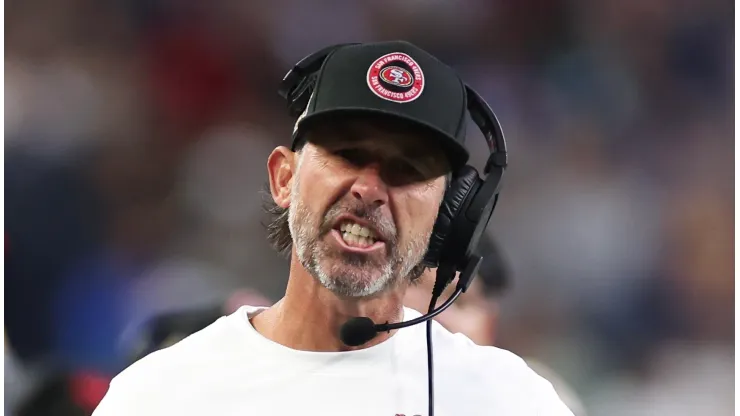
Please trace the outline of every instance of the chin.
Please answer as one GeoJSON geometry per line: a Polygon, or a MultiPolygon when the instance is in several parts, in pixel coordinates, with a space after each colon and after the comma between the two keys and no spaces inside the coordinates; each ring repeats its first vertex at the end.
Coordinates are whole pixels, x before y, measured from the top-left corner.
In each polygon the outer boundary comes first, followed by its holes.
{"type": "Polygon", "coordinates": [[[393,277],[388,278],[389,274],[383,273],[380,269],[366,270],[358,270],[354,267],[345,267],[340,268],[346,270],[337,270],[338,268],[333,268],[332,272],[325,272],[320,269],[316,276],[322,285],[337,295],[345,297],[356,298],[360,298],[373,296],[384,291],[393,284],[393,277]]]}

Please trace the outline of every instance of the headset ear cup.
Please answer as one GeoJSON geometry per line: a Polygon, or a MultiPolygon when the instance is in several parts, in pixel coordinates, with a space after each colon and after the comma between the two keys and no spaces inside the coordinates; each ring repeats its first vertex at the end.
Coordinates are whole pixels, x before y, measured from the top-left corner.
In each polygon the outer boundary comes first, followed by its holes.
{"type": "Polygon", "coordinates": [[[428,267],[437,267],[442,256],[442,251],[450,234],[452,224],[462,208],[472,189],[481,181],[478,172],[471,166],[467,165],[460,168],[453,177],[441,203],[439,211],[430,240],[427,252],[424,259],[424,265],[428,267]]]}

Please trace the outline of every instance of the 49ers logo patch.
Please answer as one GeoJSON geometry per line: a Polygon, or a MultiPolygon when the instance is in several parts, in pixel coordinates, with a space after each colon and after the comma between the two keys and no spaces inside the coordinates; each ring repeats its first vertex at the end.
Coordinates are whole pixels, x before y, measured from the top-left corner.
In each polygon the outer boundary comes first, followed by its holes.
{"type": "Polygon", "coordinates": [[[391,101],[401,103],[411,102],[419,97],[423,91],[424,85],[424,75],[418,64],[408,54],[397,52],[384,55],[373,62],[368,70],[367,81],[369,88],[380,98],[391,101]]]}

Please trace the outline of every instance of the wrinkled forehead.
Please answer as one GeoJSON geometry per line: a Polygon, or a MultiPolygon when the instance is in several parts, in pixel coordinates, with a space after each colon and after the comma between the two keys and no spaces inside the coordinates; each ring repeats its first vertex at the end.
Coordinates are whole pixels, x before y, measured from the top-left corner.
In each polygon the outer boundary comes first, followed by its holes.
{"type": "Polygon", "coordinates": [[[365,119],[347,119],[327,121],[311,128],[307,135],[306,139],[313,144],[329,150],[351,148],[366,151],[382,158],[402,158],[424,160],[447,166],[449,163],[440,145],[426,135],[424,131],[406,124],[380,118],[365,119]]]}

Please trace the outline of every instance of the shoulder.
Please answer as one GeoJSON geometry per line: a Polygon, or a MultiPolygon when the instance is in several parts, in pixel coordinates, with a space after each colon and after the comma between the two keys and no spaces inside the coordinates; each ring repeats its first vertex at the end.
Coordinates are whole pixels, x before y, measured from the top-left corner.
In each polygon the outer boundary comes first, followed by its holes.
{"type": "MultiPolygon", "coordinates": [[[[505,377],[510,380],[531,380],[534,372],[521,357],[507,350],[490,346],[481,346],[476,344],[466,336],[460,333],[452,333],[435,320],[432,325],[434,361],[436,366],[438,362],[448,370],[469,377],[481,377],[487,379],[494,379],[505,377]]],[[[412,354],[421,354],[426,355],[426,325],[417,325],[409,328],[407,344],[414,345],[406,351],[412,354]]],[[[416,318],[422,314],[412,309],[405,308],[404,321],[416,318]]]]}
{"type": "Polygon", "coordinates": [[[571,412],[558,395],[551,382],[534,371],[523,358],[510,351],[495,347],[477,345],[464,335],[451,333],[439,325],[435,325],[434,349],[435,365],[438,359],[442,358],[439,371],[451,375],[463,385],[475,386],[469,394],[473,395],[480,394],[480,397],[470,397],[474,401],[499,400],[505,399],[515,408],[525,405],[535,412],[542,412],[549,415],[572,416],[571,412]]]}
{"type": "Polygon", "coordinates": [[[219,318],[208,326],[171,346],[154,352],[140,359],[118,374],[111,382],[107,393],[93,416],[110,416],[128,414],[136,414],[147,415],[162,414],[160,407],[170,404],[187,391],[194,372],[198,372],[198,377],[203,376],[203,369],[216,372],[223,365],[227,365],[230,350],[237,348],[238,342],[233,342],[240,332],[235,329],[239,319],[238,313],[246,312],[240,310],[231,315],[219,318]]]}
{"type": "Polygon", "coordinates": [[[504,349],[490,346],[481,346],[474,343],[468,338],[461,334],[453,334],[441,327],[435,328],[434,351],[439,353],[435,355],[435,360],[442,359],[443,364],[451,366],[450,370],[460,373],[460,375],[483,384],[488,384],[493,381],[505,379],[507,384],[530,388],[539,384],[544,380],[528,366],[524,359],[514,353],[504,349]]]}

